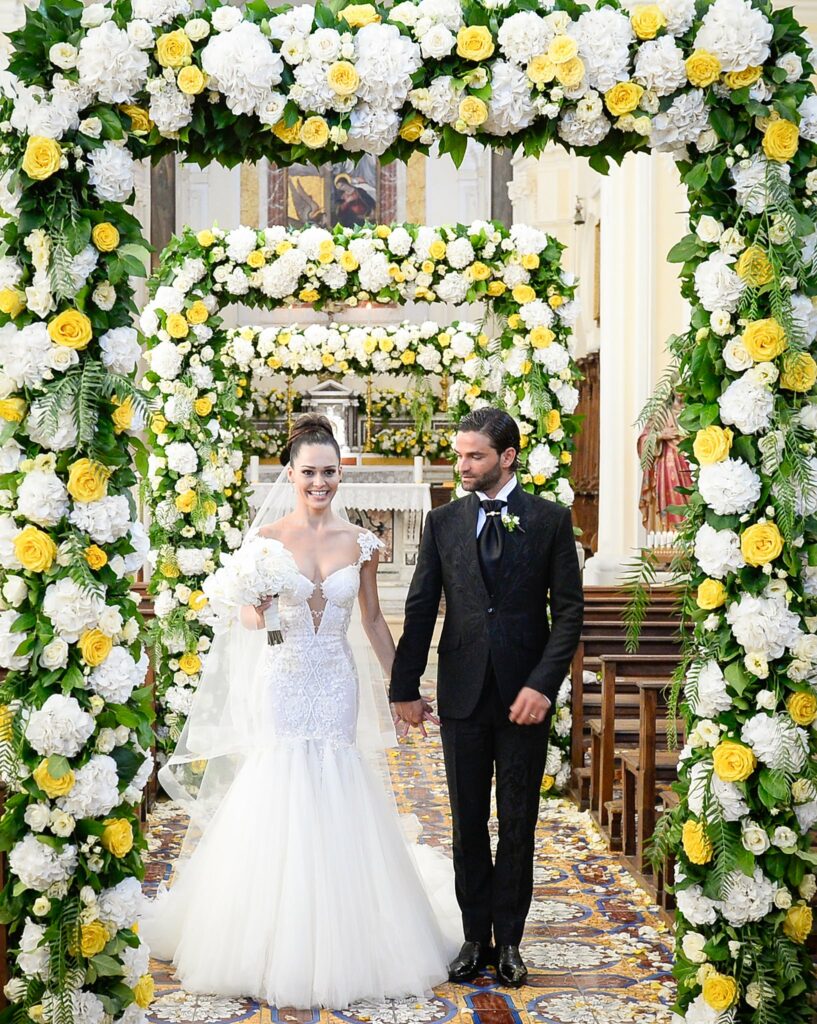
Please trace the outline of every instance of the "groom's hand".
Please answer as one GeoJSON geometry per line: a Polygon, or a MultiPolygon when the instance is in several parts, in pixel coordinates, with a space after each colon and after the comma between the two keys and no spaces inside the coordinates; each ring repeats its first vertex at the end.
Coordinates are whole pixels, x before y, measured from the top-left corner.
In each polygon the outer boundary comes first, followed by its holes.
{"type": "Polygon", "coordinates": [[[544,719],[551,705],[550,700],[538,691],[530,687],[522,687],[510,709],[510,719],[513,723],[521,725],[533,725],[540,724],[544,719]]]}
{"type": "Polygon", "coordinates": [[[397,719],[405,724],[403,735],[407,735],[411,727],[417,727],[423,736],[427,736],[424,722],[430,722],[439,726],[439,720],[433,713],[432,705],[424,698],[409,702],[397,702],[393,704],[393,710],[397,719]]]}

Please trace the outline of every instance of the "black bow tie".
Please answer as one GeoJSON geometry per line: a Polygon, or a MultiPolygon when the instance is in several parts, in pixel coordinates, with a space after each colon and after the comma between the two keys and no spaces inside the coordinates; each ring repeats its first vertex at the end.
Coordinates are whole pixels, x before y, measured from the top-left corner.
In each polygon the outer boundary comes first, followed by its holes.
{"type": "Polygon", "coordinates": [[[480,502],[480,506],[487,516],[500,516],[503,509],[507,506],[507,502],[502,500],[490,499],[482,499],[480,502]]]}

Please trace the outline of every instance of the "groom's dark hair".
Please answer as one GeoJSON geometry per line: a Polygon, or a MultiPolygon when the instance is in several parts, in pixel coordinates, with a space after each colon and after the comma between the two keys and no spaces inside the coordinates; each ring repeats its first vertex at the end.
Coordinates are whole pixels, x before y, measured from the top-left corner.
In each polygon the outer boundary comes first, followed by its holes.
{"type": "Polygon", "coordinates": [[[510,468],[515,471],[518,466],[518,455],[521,445],[521,441],[519,427],[513,417],[503,410],[491,407],[483,407],[467,414],[460,422],[458,426],[458,432],[479,432],[486,436],[495,450],[500,454],[509,448],[513,448],[517,454],[510,468]]]}

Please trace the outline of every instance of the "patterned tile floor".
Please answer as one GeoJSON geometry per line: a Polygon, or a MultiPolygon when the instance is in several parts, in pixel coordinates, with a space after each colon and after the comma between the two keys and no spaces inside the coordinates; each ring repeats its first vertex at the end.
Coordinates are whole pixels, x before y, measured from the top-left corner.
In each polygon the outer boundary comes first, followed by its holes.
{"type": "MultiPolygon", "coordinates": [[[[647,897],[607,851],[590,820],[568,801],[556,799],[543,802],[538,830],[535,894],[522,951],[530,970],[529,985],[516,991],[499,988],[489,973],[472,985],[439,987],[432,998],[354,1006],[342,1011],[307,1012],[273,1008],[248,1000],[188,995],[181,991],[164,964],[154,962],[157,996],[148,1018],[156,1024],[226,1024],[232,1022],[267,1024],[274,1022],[370,1024],[587,1024],[669,1024],[673,990],[670,974],[671,935],[651,908],[647,897]]],[[[451,842],[441,749],[436,735],[425,741],[416,736],[404,741],[391,764],[402,810],[414,810],[423,822],[425,840],[446,848],[451,842]]],[[[171,861],[183,833],[184,822],[165,804],[159,804],[151,820],[151,850],[146,887],[150,891],[171,874],[171,861]]]]}

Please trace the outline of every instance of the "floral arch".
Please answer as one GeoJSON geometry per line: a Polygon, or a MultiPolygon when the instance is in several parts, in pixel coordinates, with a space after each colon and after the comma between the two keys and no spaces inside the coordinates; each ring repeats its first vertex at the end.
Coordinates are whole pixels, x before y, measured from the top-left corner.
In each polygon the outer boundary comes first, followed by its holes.
{"type": "Polygon", "coordinates": [[[147,339],[147,381],[157,413],[152,417],[148,479],[156,569],[151,584],[156,610],[158,734],[162,748],[174,747],[199,678],[200,654],[208,649],[212,635],[201,583],[217,564],[219,551],[237,547],[248,520],[247,425],[254,415],[254,393],[265,370],[290,379],[305,373],[347,374],[370,380],[376,373],[397,374],[421,384],[432,374],[444,377],[450,411],[455,417],[497,395],[518,418],[525,442],[520,461],[523,486],[569,505],[574,497],[568,481],[579,374],[570,357],[575,285],[560,269],[562,246],[539,230],[477,222],[433,228],[408,224],[333,230],[283,228],[187,231],[171,242],[151,283],[153,297],[141,315],[140,326],[147,339]],[[246,306],[275,308],[304,302],[319,310],[345,310],[366,302],[403,304],[413,299],[477,303],[483,323],[361,325],[224,329],[220,310],[239,298],[246,306]]]}
{"type": "Polygon", "coordinates": [[[17,33],[3,82],[0,199],[6,217],[0,263],[2,467],[0,662],[9,672],[3,686],[2,766],[8,793],[0,840],[9,853],[10,878],[0,905],[15,951],[7,1021],[20,1013],[60,1020],[139,1022],[151,996],[146,951],[132,930],[142,847],[135,810],[149,764],[150,714],[136,609],[127,580],[144,549],[129,493],[146,455],[133,431],[145,406],[131,382],[138,353],[128,275],[141,272],[145,241],[125,205],[132,195],[135,159],[178,151],[200,164],[268,158],[279,165],[369,151],[389,161],[438,145],[459,161],[469,138],[537,154],[551,140],[587,155],[599,170],[631,150],[672,150],[689,191],[691,232],[673,251],[692,310],[691,330],[671,339],[697,476],[683,539],[689,562],[684,704],[690,730],[678,782],[681,803],[658,837],[678,853],[677,1010],[685,1021],[807,1021],[814,979],[803,943],[811,931],[815,878],[809,831],[817,818],[815,647],[817,572],[814,266],[817,116],[811,47],[792,13],[755,0],[607,2],[595,9],[559,0],[548,10],[529,0],[420,0],[391,7],[333,3],[273,13],[259,0],[242,10],[210,0],[196,13],[190,0],[121,0],[85,7],[77,0],[42,0],[17,33]]]}

